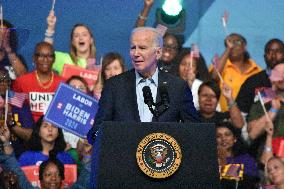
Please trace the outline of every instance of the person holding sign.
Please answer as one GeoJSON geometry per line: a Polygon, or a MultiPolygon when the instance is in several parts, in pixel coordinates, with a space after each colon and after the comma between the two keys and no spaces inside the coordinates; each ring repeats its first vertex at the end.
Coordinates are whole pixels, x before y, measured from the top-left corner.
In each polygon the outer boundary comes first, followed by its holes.
{"type": "Polygon", "coordinates": [[[37,69],[33,71],[22,76],[17,78],[14,83],[13,88],[15,92],[19,92],[28,94],[29,98],[28,100],[33,117],[35,122],[43,115],[52,99],[55,92],[59,84],[63,79],[52,71],[52,66],[54,62],[55,58],[54,50],[52,45],[46,42],[41,42],[36,45],[34,52],[33,60],[37,69]]]}
{"type": "MultiPolygon", "coordinates": [[[[265,130],[268,119],[272,121],[274,125],[274,130],[273,137],[283,137],[284,135],[284,126],[283,128],[284,122],[284,111],[283,113],[284,108],[283,104],[284,100],[284,96],[283,92],[284,88],[284,64],[277,64],[274,68],[273,70],[279,73],[281,77],[281,80],[277,81],[272,81],[272,89],[274,89],[276,94],[276,97],[275,97],[269,101],[265,103],[264,102],[264,107],[262,105],[261,101],[263,101],[263,99],[259,99],[258,103],[253,104],[248,115],[248,130],[249,136],[251,140],[254,140],[266,134],[265,130]],[[263,108],[264,108],[267,113],[268,114],[265,113],[263,108]]],[[[260,98],[265,98],[262,94],[260,98]]]]}
{"type": "MultiPolygon", "coordinates": [[[[95,41],[91,29],[87,25],[81,24],[75,24],[71,32],[70,47],[70,53],[61,52],[57,51],[55,53],[55,60],[54,64],[52,68],[60,75],[61,75],[63,68],[64,64],[70,64],[79,66],[83,68],[92,68],[95,64],[96,52],[95,41]]],[[[47,18],[47,28],[44,41],[49,42],[47,43],[53,44],[53,37],[55,32],[56,18],[54,10],[51,10],[47,18]]]]}
{"type": "MultiPolygon", "coordinates": [[[[87,140],[83,139],[76,135],[63,129],[62,131],[63,131],[64,138],[67,144],[66,152],[67,150],[70,155],[71,155],[73,159],[76,163],[78,167],[78,171],[79,173],[82,167],[81,161],[83,156],[85,155],[84,153],[84,149],[88,148],[89,150],[91,147],[92,146],[88,144],[87,140]]],[[[91,95],[90,91],[89,90],[87,82],[81,77],[75,75],[71,77],[66,81],[66,84],[70,85],[70,86],[79,90],[84,93],[91,95]]]]}
{"type": "MultiPolygon", "coordinates": [[[[221,173],[225,170],[221,167],[223,167],[229,164],[243,164],[244,168],[243,171],[243,175],[239,173],[235,174],[230,173],[231,176],[233,176],[232,180],[237,180],[243,177],[243,181],[239,181],[239,188],[255,188],[258,180],[258,171],[257,164],[254,158],[247,153],[247,150],[243,142],[240,137],[240,132],[237,131],[231,124],[226,122],[216,124],[216,137],[217,141],[218,159],[221,172],[220,174],[225,175],[221,173]]],[[[221,183],[224,188],[230,188],[225,186],[235,185],[235,182],[231,183],[229,180],[221,178],[221,183]]]]}
{"type": "Polygon", "coordinates": [[[240,112],[236,104],[232,99],[232,89],[228,87],[228,86],[224,84],[222,90],[223,95],[225,96],[228,102],[232,102],[228,112],[220,112],[216,111],[217,103],[218,105],[218,100],[221,94],[221,91],[218,85],[213,81],[204,81],[200,86],[198,90],[198,97],[200,108],[200,110],[199,110],[202,122],[211,123],[218,123],[226,121],[227,122],[229,121],[234,127],[239,129],[242,128],[244,122],[240,112]]]}
{"type": "Polygon", "coordinates": [[[191,51],[189,48],[186,48],[182,49],[177,59],[178,65],[177,71],[180,78],[181,78],[187,82],[191,89],[193,96],[193,101],[196,108],[197,109],[199,109],[198,96],[198,89],[202,82],[203,81],[210,77],[207,67],[204,60],[202,56],[196,57],[191,58],[191,51]]]}
{"type": "Polygon", "coordinates": [[[24,143],[25,138],[28,138],[29,135],[32,127],[34,123],[32,115],[30,109],[28,105],[24,103],[21,107],[16,106],[10,102],[11,103],[5,104],[4,103],[4,99],[6,103],[7,96],[6,98],[6,92],[11,89],[10,88],[11,80],[8,72],[5,68],[1,67],[0,68],[0,115],[1,123],[5,123],[5,114],[7,111],[6,123],[12,132],[11,142],[15,150],[15,154],[18,158],[20,154],[26,150],[24,143]]]}
{"type": "MultiPolygon", "coordinates": [[[[222,82],[221,82],[219,77],[218,77],[217,73],[220,73],[223,81],[233,89],[233,95],[234,101],[237,96],[239,92],[241,86],[248,77],[261,71],[261,68],[251,59],[247,50],[247,42],[245,38],[239,34],[231,33],[225,40],[225,45],[226,49],[220,58],[218,65],[214,67],[218,72],[214,71],[213,65],[209,70],[214,80],[219,82],[220,87],[222,86],[222,82]]],[[[228,110],[228,105],[224,96],[222,94],[220,98],[221,111],[224,112],[228,110]]]]}
{"type": "Polygon", "coordinates": [[[93,143],[97,133],[103,121],[123,121],[146,122],[183,122],[188,121],[195,122],[199,122],[199,116],[192,102],[192,95],[189,87],[184,80],[158,70],[157,63],[161,57],[162,53],[163,40],[161,35],[156,29],[149,27],[141,27],[133,29],[130,40],[130,56],[134,69],[130,70],[119,75],[111,78],[106,81],[99,104],[99,107],[93,128],[89,131],[88,136],[89,142],[93,143]],[[164,93],[167,99],[165,99],[168,109],[159,116],[153,115],[148,107],[144,102],[142,87],[148,86],[151,93],[151,98],[155,99],[162,95],[159,89],[164,88],[164,93]]]}
{"type": "Polygon", "coordinates": [[[271,69],[273,69],[276,65],[280,63],[284,63],[284,43],[280,39],[274,38],[268,41],[265,45],[264,50],[264,60],[266,64],[266,69],[265,69],[258,73],[254,75],[253,75],[246,80],[241,87],[238,95],[236,99],[236,101],[241,111],[247,116],[251,107],[254,102],[254,99],[256,95],[255,92],[258,88],[265,87],[271,87],[271,82],[269,79],[269,77],[271,73],[271,69]]]}
{"type": "Polygon", "coordinates": [[[42,161],[44,161],[48,159],[50,153],[52,152],[57,154],[57,158],[64,164],[74,164],[74,162],[71,156],[66,152],[65,153],[66,143],[63,136],[62,130],[56,127],[48,122],[43,120],[43,117],[41,117],[36,124],[36,127],[32,130],[32,135],[29,141],[30,150],[23,153],[19,158],[20,167],[21,166],[38,165],[42,163],[42,161]]]}
{"type": "MultiPolygon", "coordinates": [[[[48,189],[52,188],[57,189],[62,189],[62,182],[65,177],[65,172],[63,163],[57,159],[55,154],[51,153],[49,158],[42,162],[39,168],[39,177],[41,189],[48,189]]],[[[20,167],[13,153],[13,148],[10,142],[10,133],[9,129],[5,126],[0,126],[0,139],[3,144],[5,144],[3,151],[0,152],[0,163],[8,170],[12,170],[18,175],[19,179],[19,184],[21,188],[30,189],[39,189],[39,187],[34,187],[27,179],[24,173],[20,167]]],[[[69,189],[76,188],[89,188],[90,178],[90,173],[89,169],[90,161],[86,161],[84,165],[83,169],[79,176],[77,181],[72,186],[68,187],[69,189]]]]}

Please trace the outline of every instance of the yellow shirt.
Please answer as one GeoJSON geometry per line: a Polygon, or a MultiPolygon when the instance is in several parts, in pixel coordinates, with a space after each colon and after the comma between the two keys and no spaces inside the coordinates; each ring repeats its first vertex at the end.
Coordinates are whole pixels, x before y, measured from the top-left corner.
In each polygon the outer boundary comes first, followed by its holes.
{"type": "MultiPolygon", "coordinates": [[[[236,66],[228,59],[221,74],[222,77],[225,83],[232,88],[233,92],[232,97],[233,95],[233,99],[236,99],[237,96],[241,87],[241,86],[247,78],[261,71],[262,69],[251,59],[248,60],[248,64],[250,64],[250,67],[243,73],[241,73],[241,72],[237,66],[236,66]]],[[[221,106],[221,111],[223,112],[228,111],[228,106],[225,97],[221,94],[219,101],[221,106]]],[[[213,70],[213,66],[211,66],[209,70],[211,73],[213,70]]],[[[221,81],[219,85],[222,90],[221,81]]]]}

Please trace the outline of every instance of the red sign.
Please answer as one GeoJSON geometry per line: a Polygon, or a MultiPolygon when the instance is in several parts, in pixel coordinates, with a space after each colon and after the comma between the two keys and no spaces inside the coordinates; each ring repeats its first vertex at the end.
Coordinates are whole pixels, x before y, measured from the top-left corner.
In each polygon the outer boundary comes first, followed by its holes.
{"type": "Polygon", "coordinates": [[[272,143],[273,153],[277,155],[277,156],[284,157],[284,137],[276,137],[272,139],[272,143]]]}
{"type": "Polygon", "coordinates": [[[92,70],[88,70],[78,66],[68,64],[64,64],[63,70],[62,73],[62,77],[66,79],[70,78],[71,76],[75,75],[79,76],[83,78],[87,81],[89,88],[92,90],[100,72],[100,67],[93,68],[92,70]]]}
{"type": "MultiPolygon", "coordinates": [[[[77,178],[77,165],[75,164],[65,164],[64,167],[64,172],[65,180],[63,180],[62,188],[70,187],[72,185],[76,182],[77,178]]],[[[37,165],[33,165],[35,166],[25,166],[21,167],[26,176],[28,181],[35,187],[40,187],[39,174],[39,166],[37,165]]]]}

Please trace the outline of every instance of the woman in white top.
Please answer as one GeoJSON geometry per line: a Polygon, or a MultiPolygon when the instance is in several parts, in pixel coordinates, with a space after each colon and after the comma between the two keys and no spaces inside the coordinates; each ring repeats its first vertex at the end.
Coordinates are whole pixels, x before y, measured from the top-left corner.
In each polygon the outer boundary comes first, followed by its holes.
{"type": "Polygon", "coordinates": [[[191,57],[190,52],[191,52],[189,48],[185,48],[181,50],[181,51],[178,58],[178,69],[177,67],[179,77],[187,82],[190,87],[192,92],[194,105],[196,109],[199,109],[198,96],[198,91],[199,87],[202,83],[203,80],[208,80],[210,77],[205,63],[203,58],[200,55],[199,58],[193,57],[191,57]]]}

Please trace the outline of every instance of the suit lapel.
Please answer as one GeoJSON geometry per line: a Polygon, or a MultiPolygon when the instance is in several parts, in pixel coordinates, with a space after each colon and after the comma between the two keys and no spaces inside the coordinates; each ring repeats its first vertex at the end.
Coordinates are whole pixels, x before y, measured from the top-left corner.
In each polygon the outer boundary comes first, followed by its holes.
{"type": "Polygon", "coordinates": [[[129,91],[128,89],[129,93],[127,94],[131,95],[129,97],[129,102],[131,107],[134,107],[131,110],[133,111],[133,115],[135,120],[139,122],[140,122],[140,119],[138,109],[137,101],[136,86],[136,80],[135,73],[134,69],[132,69],[130,74],[128,75],[127,82],[129,83],[128,87],[129,85],[129,91]]]}
{"type": "MultiPolygon", "coordinates": [[[[157,91],[156,102],[160,102],[161,100],[159,86],[160,86],[166,83],[168,86],[169,82],[168,79],[165,73],[162,72],[164,71],[159,70],[158,77],[158,87],[157,91]]],[[[156,120],[155,120],[154,116],[152,120],[153,121],[158,121],[156,120]]]]}
{"type": "Polygon", "coordinates": [[[158,79],[158,87],[157,91],[156,102],[160,102],[161,99],[160,96],[159,86],[162,86],[164,84],[169,85],[169,83],[167,75],[164,73],[162,72],[164,71],[159,70],[158,79]]]}

